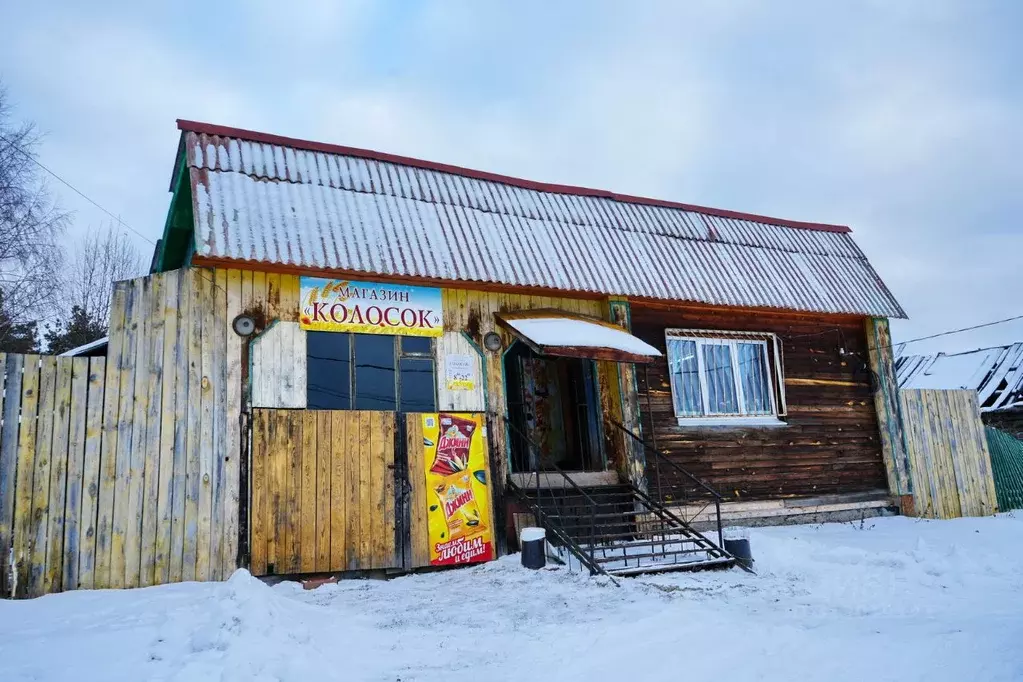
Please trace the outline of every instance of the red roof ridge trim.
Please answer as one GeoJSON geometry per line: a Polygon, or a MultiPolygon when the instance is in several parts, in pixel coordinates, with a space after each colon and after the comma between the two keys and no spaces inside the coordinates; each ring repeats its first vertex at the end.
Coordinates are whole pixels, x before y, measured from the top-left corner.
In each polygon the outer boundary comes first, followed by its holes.
{"type": "Polygon", "coordinates": [[[838,233],[851,233],[849,226],[798,221],[658,199],[622,194],[600,189],[541,182],[453,165],[360,148],[312,141],[232,127],[181,119],[177,119],[178,130],[210,135],[237,138],[260,143],[279,145],[309,151],[352,156],[437,171],[516,186],[521,188],[545,192],[604,198],[621,202],[679,209],[725,218],[744,220],[792,228],[838,233]]]}

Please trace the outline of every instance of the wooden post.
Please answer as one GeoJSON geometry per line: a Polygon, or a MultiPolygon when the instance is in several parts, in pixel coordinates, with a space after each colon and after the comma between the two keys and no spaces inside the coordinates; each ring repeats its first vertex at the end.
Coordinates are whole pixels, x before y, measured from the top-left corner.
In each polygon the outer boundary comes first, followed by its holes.
{"type": "Polygon", "coordinates": [[[883,459],[891,494],[900,498],[900,505],[904,514],[913,512],[912,496],[913,492],[910,465],[904,438],[902,421],[900,411],[898,388],[894,365],[894,358],[888,320],[884,318],[867,318],[865,328],[868,346],[870,368],[873,374],[874,386],[874,399],[881,439],[883,459]]]}
{"type": "MultiPolygon", "coordinates": [[[[642,438],[642,420],[635,365],[630,363],[617,363],[618,390],[620,395],[622,425],[638,437],[642,438]]],[[[629,438],[615,429],[615,441],[620,443],[620,450],[624,455],[625,460],[620,468],[631,483],[645,491],[647,486],[645,463],[645,454],[641,445],[633,439],[629,438]]],[[[623,299],[612,299],[608,301],[609,320],[631,333],[631,309],[628,301],[623,299]]],[[[648,415],[653,429],[652,415],[648,415]]]]}

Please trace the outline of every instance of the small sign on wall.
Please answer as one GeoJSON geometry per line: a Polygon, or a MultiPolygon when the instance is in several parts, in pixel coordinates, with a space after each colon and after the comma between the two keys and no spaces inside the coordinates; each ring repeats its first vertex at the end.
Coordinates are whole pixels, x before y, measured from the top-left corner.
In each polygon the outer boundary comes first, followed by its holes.
{"type": "Polygon", "coordinates": [[[465,354],[448,354],[445,359],[445,374],[447,389],[452,390],[466,390],[470,391],[476,389],[476,360],[473,356],[465,354]]]}
{"type": "Polygon", "coordinates": [[[365,282],[350,280],[335,280],[302,276],[300,283],[300,327],[309,330],[416,336],[441,336],[443,318],[441,292],[439,288],[422,287],[400,284],[365,282]]]}

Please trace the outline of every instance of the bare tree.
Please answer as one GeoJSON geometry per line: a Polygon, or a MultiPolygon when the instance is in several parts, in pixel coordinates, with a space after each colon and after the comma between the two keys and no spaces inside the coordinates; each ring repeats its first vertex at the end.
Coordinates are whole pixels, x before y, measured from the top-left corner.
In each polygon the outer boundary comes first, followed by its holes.
{"type": "Polygon", "coordinates": [[[100,339],[108,333],[113,282],[131,278],[142,272],[142,259],[128,236],[109,227],[104,230],[89,231],[74,247],[74,254],[63,279],[61,301],[63,307],[56,319],[48,325],[43,336],[48,353],[58,354],[100,339]]]}
{"type": "Polygon", "coordinates": [[[125,233],[117,231],[112,225],[105,229],[91,230],[77,243],[67,273],[67,283],[64,291],[65,303],[68,307],[79,306],[88,317],[106,327],[108,323],[113,282],[129,279],[144,273],[143,260],[139,252],[125,233]]]}
{"type": "Polygon", "coordinates": [[[64,232],[69,216],[57,206],[50,194],[35,160],[39,137],[32,124],[18,124],[12,121],[6,90],[0,84],[0,290],[3,309],[0,315],[0,350],[15,342],[16,331],[48,316],[57,300],[63,253],[59,241],[64,232]]]}

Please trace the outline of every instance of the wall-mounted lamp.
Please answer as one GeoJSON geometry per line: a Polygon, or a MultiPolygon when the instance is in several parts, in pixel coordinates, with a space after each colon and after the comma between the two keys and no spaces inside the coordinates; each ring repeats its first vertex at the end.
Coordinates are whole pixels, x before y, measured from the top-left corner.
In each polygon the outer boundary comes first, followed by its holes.
{"type": "Polygon", "coordinates": [[[242,337],[247,337],[252,335],[255,330],[255,321],[253,317],[244,314],[236,316],[232,323],[233,332],[242,337]]]}
{"type": "Polygon", "coordinates": [[[503,345],[500,335],[494,332],[489,332],[484,335],[483,344],[487,350],[494,352],[500,351],[503,345]]]}

